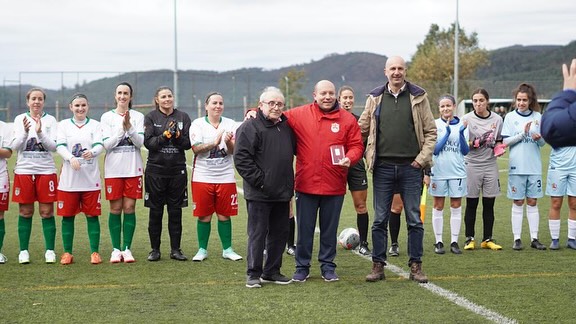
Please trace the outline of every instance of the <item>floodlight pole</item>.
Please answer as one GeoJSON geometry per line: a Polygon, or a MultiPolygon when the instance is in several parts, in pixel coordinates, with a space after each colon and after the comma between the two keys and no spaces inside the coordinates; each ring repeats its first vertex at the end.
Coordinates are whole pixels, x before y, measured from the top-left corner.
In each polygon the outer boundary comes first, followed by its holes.
{"type": "Polygon", "coordinates": [[[177,0],[174,0],[174,66],[173,79],[174,103],[174,107],[178,107],[178,58],[177,35],[177,0]]]}
{"type": "Polygon", "coordinates": [[[454,39],[455,37],[454,44],[454,91],[453,95],[456,101],[457,104],[458,102],[458,84],[459,80],[458,76],[459,72],[459,17],[458,19],[459,11],[459,0],[456,0],[456,17],[454,39]]]}

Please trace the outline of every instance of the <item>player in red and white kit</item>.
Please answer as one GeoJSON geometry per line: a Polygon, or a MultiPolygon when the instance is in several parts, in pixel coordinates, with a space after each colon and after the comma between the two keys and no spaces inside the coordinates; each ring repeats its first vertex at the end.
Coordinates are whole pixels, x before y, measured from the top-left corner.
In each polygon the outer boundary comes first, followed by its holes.
{"type": "Polygon", "coordinates": [[[133,91],[132,86],[126,82],[122,82],[116,87],[115,98],[117,105],[115,109],[104,113],[101,118],[101,123],[106,154],[104,170],[105,176],[105,198],[110,201],[110,210],[108,223],[113,249],[110,259],[110,263],[118,263],[122,261],[126,263],[136,262],[130,250],[136,225],[136,217],[135,210],[136,200],[142,198],[142,186],[143,164],[140,150],[144,142],[144,114],[131,109],[132,105],[133,91]],[[124,213],[124,222],[122,222],[122,213],[124,213]]]}
{"type": "Polygon", "coordinates": [[[7,259],[5,255],[1,253],[5,234],[5,229],[4,214],[7,209],[8,211],[9,201],[10,181],[7,166],[7,159],[11,157],[12,153],[12,149],[10,147],[12,140],[12,134],[9,133],[6,123],[0,121],[0,193],[0,264],[6,263],[7,259]]]}
{"type": "Polygon", "coordinates": [[[72,264],[73,260],[72,254],[74,233],[74,223],[76,214],[83,212],[86,216],[91,255],[91,264],[98,264],[102,262],[99,254],[100,226],[98,217],[101,213],[101,183],[98,156],[103,151],[102,138],[102,131],[99,122],[87,117],[89,109],[88,100],[84,94],[75,94],[69,105],[74,117],[60,121],[58,125],[57,152],[64,160],[62,166],[58,188],[58,199],[57,214],[62,217],[62,235],[64,251],[60,263],[64,265],[72,264]]]}
{"type": "Polygon", "coordinates": [[[32,87],[26,95],[26,102],[29,108],[28,112],[16,116],[14,123],[14,140],[11,148],[19,153],[14,171],[14,179],[13,202],[19,203],[19,210],[18,229],[20,250],[19,257],[19,264],[26,264],[30,262],[30,258],[28,250],[32,226],[32,217],[34,213],[34,203],[38,201],[39,213],[42,219],[43,234],[45,242],[45,263],[56,263],[56,255],[54,251],[56,229],[53,204],[57,197],[56,187],[57,183],[56,168],[52,154],[56,149],[56,140],[57,122],[55,118],[43,111],[46,95],[42,89],[32,87]]]}

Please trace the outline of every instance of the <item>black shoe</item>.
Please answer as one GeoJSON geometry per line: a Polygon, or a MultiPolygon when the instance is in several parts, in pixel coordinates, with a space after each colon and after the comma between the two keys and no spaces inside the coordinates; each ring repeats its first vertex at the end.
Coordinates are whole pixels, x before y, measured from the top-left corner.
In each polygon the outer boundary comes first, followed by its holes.
{"type": "Polygon", "coordinates": [[[149,261],[156,261],[160,260],[161,256],[161,254],[159,250],[154,249],[149,253],[148,260],[149,261]]]}
{"type": "Polygon", "coordinates": [[[459,247],[457,242],[452,242],[450,247],[450,251],[455,254],[462,254],[462,253],[459,247]]]}
{"type": "Polygon", "coordinates": [[[531,243],[531,247],[538,250],[546,250],[546,246],[539,242],[538,239],[533,239],[531,243]]]}
{"type": "Polygon", "coordinates": [[[433,246],[435,247],[434,252],[437,254],[444,254],[445,252],[444,246],[442,242],[438,242],[433,246]]]}
{"type": "Polygon", "coordinates": [[[291,256],[295,256],[296,248],[296,246],[292,245],[293,246],[288,246],[286,250],[286,254],[290,255],[291,256]]]}
{"type": "Polygon", "coordinates": [[[362,242],[359,247],[358,252],[363,255],[367,256],[371,255],[371,251],[368,247],[368,242],[362,242]]]}
{"type": "Polygon", "coordinates": [[[393,243],[390,248],[389,251],[389,256],[393,256],[395,257],[399,256],[399,248],[398,243],[393,243]]]}
{"type": "Polygon", "coordinates": [[[513,246],[513,250],[522,250],[523,248],[523,247],[522,243],[520,239],[516,239],[514,242],[513,246]]]}
{"type": "Polygon", "coordinates": [[[188,260],[186,256],[182,253],[181,249],[176,249],[171,251],[170,258],[176,260],[180,261],[184,261],[188,260]]]}

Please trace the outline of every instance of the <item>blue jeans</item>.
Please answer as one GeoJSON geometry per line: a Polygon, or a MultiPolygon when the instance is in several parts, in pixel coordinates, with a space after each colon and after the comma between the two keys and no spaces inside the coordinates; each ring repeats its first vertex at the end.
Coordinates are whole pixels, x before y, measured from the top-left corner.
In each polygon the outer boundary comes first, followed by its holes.
{"type": "Polygon", "coordinates": [[[377,161],[373,171],[373,189],[375,217],[372,228],[373,250],[372,257],[373,262],[378,262],[382,263],[386,261],[386,257],[388,240],[388,224],[391,213],[391,206],[394,193],[400,193],[403,202],[408,232],[408,247],[409,263],[416,262],[420,263],[423,252],[423,243],[424,229],[423,224],[420,218],[420,200],[422,189],[423,174],[421,169],[414,168],[409,164],[393,164],[380,161],[377,161]]]}
{"type": "Polygon", "coordinates": [[[296,195],[297,225],[298,233],[295,258],[296,264],[296,270],[303,270],[309,273],[310,263],[312,257],[313,243],[317,217],[319,214],[320,240],[320,250],[318,256],[318,260],[321,265],[321,272],[330,271],[334,271],[336,267],[334,260],[336,255],[337,241],[337,232],[344,196],[332,196],[308,194],[297,192],[296,195]]]}

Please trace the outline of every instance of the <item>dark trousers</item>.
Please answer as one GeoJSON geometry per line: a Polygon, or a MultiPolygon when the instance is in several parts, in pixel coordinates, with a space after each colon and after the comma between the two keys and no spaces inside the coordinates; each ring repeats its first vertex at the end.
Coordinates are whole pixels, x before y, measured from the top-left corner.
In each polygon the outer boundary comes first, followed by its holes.
{"type": "Polygon", "coordinates": [[[334,260],[336,255],[337,239],[337,232],[344,195],[315,195],[296,192],[297,224],[298,233],[295,258],[296,260],[296,270],[302,270],[309,271],[312,254],[315,231],[316,221],[319,215],[320,239],[320,250],[318,256],[322,273],[326,271],[334,271],[336,267],[334,260]]]}
{"type": "Polygon", "coordinates": [[[268,276],[279,273],[282,265],[282,257],[288,236],[289,226],[289,222],[290,202],[275,202],[253,201],[247,201],[248,220],[247,225],[248,240],[247,253],[247,275],[250,277],[259,277],[263,275],[268,276]],[[265,247],[268,254],[263,268],[263,253],[265,247]]]}

